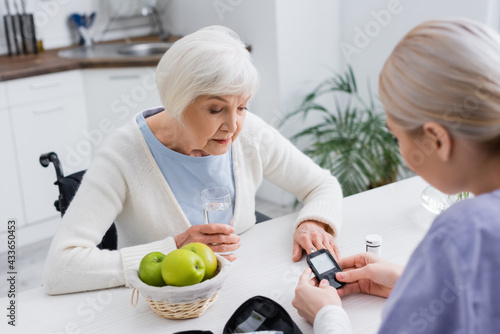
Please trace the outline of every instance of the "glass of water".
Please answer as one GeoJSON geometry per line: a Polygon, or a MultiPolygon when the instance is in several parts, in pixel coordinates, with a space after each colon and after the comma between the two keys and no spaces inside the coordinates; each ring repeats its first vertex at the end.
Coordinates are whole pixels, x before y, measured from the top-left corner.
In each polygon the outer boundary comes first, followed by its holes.
{"type": "MultiPolygon", "coordinates": [[[[211,187],[205,189],[201,192],[203,215],[204,224],[215,223],[231,225],[232,223],[232,212],[231,193],[229,189],[224,187],[211,187]]],[[[223,255],[234,254],[234,251],[230,252],[224,253],[217,253],[223,255]]]]}
{"type": "Polygon", "coordinates": [[[231,225],[232,215],[231,193],[229,189],[224,187],[212,187],[204,189],[201,193],[203,212],[203,216],[204,224],[213,223],[226,224],[231,225]]]}

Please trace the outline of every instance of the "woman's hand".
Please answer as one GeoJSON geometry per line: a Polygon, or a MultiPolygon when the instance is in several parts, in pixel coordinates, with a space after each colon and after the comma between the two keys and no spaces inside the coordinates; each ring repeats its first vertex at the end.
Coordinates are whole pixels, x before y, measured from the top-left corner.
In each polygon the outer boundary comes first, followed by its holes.
{"type": "MultiPolygon", "coordinates": [[[[234,234],[235,228],[226,224],[214,224],[193,225],[184,232],[174,237],[177,247],[180,248],[188,243],[199,242],[206,244],[215,252],[220,253],[235,251],[240,247],[240,239],[238,235],[234,234]]],[[[222,256],[231,261],[236,260],[236,255],[232,254],[222,256]]]]}
{"type": "Polygon", "coordinates": [[[292,260],[296,262],[300,260],[302,256],[302,250],[304,249],[307,254],[320,249],[326,249],[337,259],[341,256],[332,235],[325,230],[326,224],[315,221],[305,221],[300,224],[295,231],[293,237],[293,249],[292,260]]]}
{"type": "Polygon", "coordinates": [[[335,305],[342,306],[341,300],[337,291],[335,288],[330,286],[328,280],[322,280],[318,286],[316,286],[317,282],[316,278],[310,279],[312,271],[309,267],[300,276],[295,292],[295,296],[292,302],[292,306],[296,308],[300,316],[301,316],[307,320],[312,324],[314,323],[314,318],[321,308],[327,305],[335,305]]]}
{"type": "Polygon", "coordinates": [[[392,289],[404,270],[404,267],[392,263],[372,253],[366,252],[341,259],[338,263],[343,271],[336,274],[337,281],[348,283],[338,290],[339,295],[343,296],[359,292],[387,298],[392,290],[392,289]]]}

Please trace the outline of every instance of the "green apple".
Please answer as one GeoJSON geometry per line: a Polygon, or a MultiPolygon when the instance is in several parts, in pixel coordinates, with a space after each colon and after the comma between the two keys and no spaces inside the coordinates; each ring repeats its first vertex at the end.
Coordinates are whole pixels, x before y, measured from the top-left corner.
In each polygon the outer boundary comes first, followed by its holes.
{"type": "Polygon", "coordinates": [[[180,286],[184,286],[193,285],[201,282],[205,274],[205,265],[201,257],[192,251],[181,248],[168,253],[162,263],[161,272],[164,281],[167,285],[180,286]]]}
{"type": "Polygon", "coordinates": [[[162,277],[161,269],[162,267],[162,261],[166,258],[165,254],[158,252],[151,252],[143,257],[140,263],[139,268],[139,276],[141,280],[145,283],[149,285],[160,287],[166,285],[162,277]]]}
{"type": "Polygon", "coordinates": [[[205,275],[203,279],[204,280],[213,278],[215,276],[217,268],[217,259],[214,253],[210,247],[205,244],[198,242],[195,242],[184,245],[181,249],[189,250],[199,255],[202,259],[205,265],[205,275]]]}

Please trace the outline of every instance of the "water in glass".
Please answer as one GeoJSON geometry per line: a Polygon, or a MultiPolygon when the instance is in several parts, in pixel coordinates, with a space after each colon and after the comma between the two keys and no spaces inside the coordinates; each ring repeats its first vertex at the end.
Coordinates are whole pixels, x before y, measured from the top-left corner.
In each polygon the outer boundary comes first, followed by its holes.
{"type": "Polygon", "coordinates": [[[226,224],[230,224],[232,216],[232,210],[231,203],[207,203],[203,205],[203,218],[205,224],[212,223],[226,224]]]}

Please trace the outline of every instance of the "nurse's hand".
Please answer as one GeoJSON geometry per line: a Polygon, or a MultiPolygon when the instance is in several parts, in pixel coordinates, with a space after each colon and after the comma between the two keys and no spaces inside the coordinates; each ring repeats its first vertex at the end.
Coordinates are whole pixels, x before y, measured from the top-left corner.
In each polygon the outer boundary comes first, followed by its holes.
{"type": "MultiPolygon", "coordinates": [[[[200,242],[209,246],[214,252],[221,253],[235,251],[240,247],[240,239],[238,235],[234,234],[234,227],[226,224],[202,224],[200,225],[193,225],[184,232],[174,237],[177,247],[180,248],[189,243],[196,242],[200,242]]],[[[232,254],[222,256],[231,261],[236,260],[236,255],[232,254]]]]}
{"type": "Polygon", "coordinates": [[[300,260],[302,256],[302,250],[305,250],[307,254],[320,249],[327,249],[336,259],[340,259],[340,253],[332,235],[326,231],[326,225],[316,221],[309,220],[301,223],[299,225],[295,231],[293,237],[293,249],[292,260],[296,262],[300,260]]]}
{"type": "Polygon", "coordinates": [[[298,314],[307,320],[313,325],[315,317],[321,308],[328,305],[335,305],[342,306],[342,303],[337,290],[333,287],[330,286],[328,280],[322,280],[318,285],[316,278],[311,279],[312,270],[308,267],[300,277],[295,292],[295,296],[292,302],[292,306],[296,308],[298,312],[298,314]]]}
{"type": "Polygon", "coordinates": [[[341,259],[337,262],[343,271],[336,274],[336,280],[348,283],[338,290],[339,295],[343,296],[354,293],[362,293],[374,295],[387,298],[405,268],[390,262],[372,253],[366,252],[341,259]]]}

